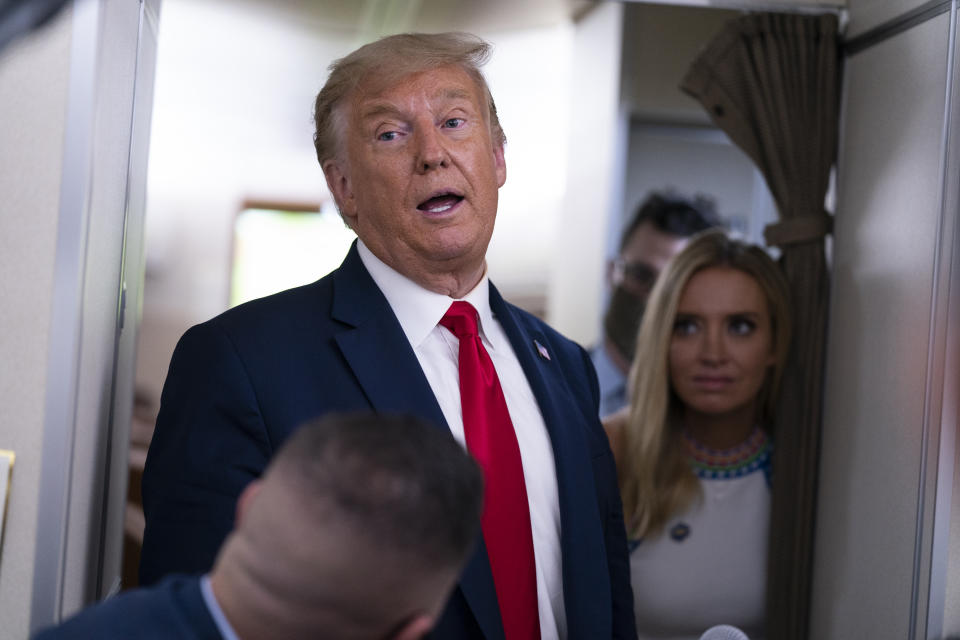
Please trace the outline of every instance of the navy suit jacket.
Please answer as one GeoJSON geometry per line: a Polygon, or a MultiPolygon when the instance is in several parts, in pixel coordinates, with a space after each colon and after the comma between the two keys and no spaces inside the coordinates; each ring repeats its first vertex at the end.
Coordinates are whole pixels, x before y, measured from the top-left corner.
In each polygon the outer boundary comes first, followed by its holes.
{"type": "Polygon", "coordinates": [[[34,640],[167,640],[173,638],[184,640],[223,640],[202,596],[199,576],[172,576],[153,587],[127,591],[82,611],[59,626],[42,631],[34,636],[34,640]]]}
{"type": "MultiPolygon", "coordinates": [[[[162,395],[156,430],[149,450],[142,486],[146,525],[140,570],[141,582],[150,583],[170,572],[200,573],[210,570],[219,546],[233,526],[235,502],[245,485],[261,474],[273,453],[298,424],[327,412],[368,409],[392,413],[413,413],[445,428],[445,418],[394,313],[362,263],[354,245],[340,268],[318,282],[244,304],[187,331],[175,349],[162,395]]],[[[627,547],[614,461],[598,416],[598,384],[587,353],[531,315],[505,302],[491,285],[490,306],[513,346],[539,405],[552,441],[558,480],[565,609],[569,638],[635,638],[627,547]],[[536,342],[546,348],[549,358],[540,355],[536,342]]],[[[478,544],[434,632],[436,637],[503,639],[503,632],[489,563],[482,540],[478,544]]]]}

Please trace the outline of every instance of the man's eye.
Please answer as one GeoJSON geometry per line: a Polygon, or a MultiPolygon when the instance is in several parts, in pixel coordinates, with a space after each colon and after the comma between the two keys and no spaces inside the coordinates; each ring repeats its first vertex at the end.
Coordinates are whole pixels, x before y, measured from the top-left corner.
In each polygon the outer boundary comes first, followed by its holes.
{"type": "Polygon", "coordinates": [[[749,319],[745,318],[732,318],[728,324],[728,328],[731,334],[738,336],[745,336],[751,334],[756,328],[756,323],[749,319]]]}
{"type": "Polygon", "coordinates": [[[378,134],[377,139],[381,141],[390,141],[396,139],[398,133],[395,131],[389,131],[378,134]]]}
{"type": "Polygon", "coordinates": [[[637,262],[639,263],[625,263],[623,269],[624,280],[638,288],[652,288],[657,278],[657,272],[646,264],[637,262]]]}
{"type": "Polygon", "coordinates": [[[462,118],[448,118],[444,123],[445,128],[458,128],[464,124],[465,120],[462,118]]]}

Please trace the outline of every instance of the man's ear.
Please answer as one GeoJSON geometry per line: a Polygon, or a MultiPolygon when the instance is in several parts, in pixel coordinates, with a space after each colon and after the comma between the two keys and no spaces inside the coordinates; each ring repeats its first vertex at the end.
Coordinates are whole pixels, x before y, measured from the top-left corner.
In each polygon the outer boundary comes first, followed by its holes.
{"type": "Polygon", "coordinates": [[[494,161],[498,187],[502,187],[504,185],[506,178],[506,169],[504,153],[504,147],[501,143],[494,146],[494,161]]]}
{"type": "Polygon", "coordinates": [[[357,215],[355,199],[349,174],[343,168],[339,160],[331,159],[325,162],[322,167],[328,187],[342,216],[352,229],[357,215]]]}
{"type": "Polygon", "coordinates": [[[248,511],[250,504],[262,487],[262,482],[259,480],[254,480],[247,485],[237,500],[235,518],[235,527],[240,524],[248,511]]]}
{"type": "Polygon", "coordinates": [[[425,614],[417,614],[404,624],[395,635],[391,636],[391,640],[418,640],[424,637],[433,627],[434,621],[431,617],[425,614]]]}

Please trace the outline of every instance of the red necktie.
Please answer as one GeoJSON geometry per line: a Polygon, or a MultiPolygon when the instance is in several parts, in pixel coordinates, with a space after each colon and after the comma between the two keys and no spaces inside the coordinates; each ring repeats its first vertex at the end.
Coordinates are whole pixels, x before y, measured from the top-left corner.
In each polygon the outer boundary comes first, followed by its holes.
{"type": "Polygon", "coordinates": [[[477,312],[468,302],[455,301],[439,323],[454,333],[459,340],[459,371],[462,413],[467,448],[483,469],[485,482],[484,508],[482,518],[482,531],[491,567],[506,640],[525,640],[540,637],[533,544],[529,510],[519,447],[503,393],[494,366],[478,335],[477,312]]]}

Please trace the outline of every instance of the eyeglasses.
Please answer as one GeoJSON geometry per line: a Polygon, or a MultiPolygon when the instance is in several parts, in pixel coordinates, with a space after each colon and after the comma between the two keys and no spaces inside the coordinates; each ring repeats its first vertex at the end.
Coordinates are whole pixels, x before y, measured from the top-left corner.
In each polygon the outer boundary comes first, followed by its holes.
{"type": "Polygon", "coordinates": [[[612,279],[615,286],[622,286],[637,293],[649,293],[655,283],[658,273],[644,262],[628,262],[622,258],[617,258],[613,263],[612,279]]]}

